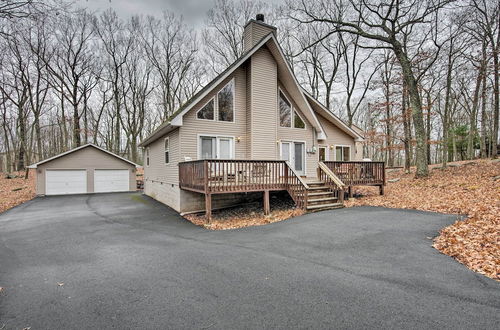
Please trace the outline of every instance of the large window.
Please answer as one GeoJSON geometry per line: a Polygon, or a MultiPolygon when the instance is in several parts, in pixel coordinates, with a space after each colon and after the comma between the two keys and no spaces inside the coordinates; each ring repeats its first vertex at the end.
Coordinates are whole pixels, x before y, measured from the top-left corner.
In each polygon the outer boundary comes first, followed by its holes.
{"type": "Polygon", "coordinates": [[[232,79],[218,94],[218,121],[228,121],[232,122],[234,119],[234,82],[232,79]]]}
{"type": "Polygon", "coordinates": [[[281,91],[279,93],[279,106],[280,122],[280,126],[283,127],[291,127],[291,116],[292,118],[291,104],[281,91]]]}
{"type": "Polygon", "coordinates": [[[234,139],[231,137],[205,136],[200,136],[199,141],[199,153],[200,159],[230,159],[234,158],[233,154],[234,139]]]}
{"type": "Polygon", "coordinates": [[[350,161],[350,147],[348,146],[336,146],[335,148],[336,152],[336,156],[335,160],[338,161],[350,161]]]}
{"type": "Polygon", "coordinates": [[[169,139],[167,136],[164,141],[164,150],[165,164],[168,164],[169,162],[169,139]]]}
{"type": "Polygon", "coordinates": [[[290,101],[286,97],[280,89],[279,94],[279,103],[280,127],[290,127],[304,129],[305,127],[305,123],[298,113],[294,108],[292,112],[292,106],[290,101]]]}
{"type": "Polygon", "coordinates": [[[208,103],[201,108],[197,113],[197,118],[200,119],[210,120],[214,120],[214,99],[211,99],[208,103]]]}

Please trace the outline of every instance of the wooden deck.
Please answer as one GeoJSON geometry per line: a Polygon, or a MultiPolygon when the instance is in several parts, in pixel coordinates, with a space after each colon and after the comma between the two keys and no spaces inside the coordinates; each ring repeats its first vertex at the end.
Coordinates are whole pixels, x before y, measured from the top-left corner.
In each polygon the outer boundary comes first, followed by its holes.
{"type": "MultiPolygon", "coordinates": [[[[298,208],[308,209],[309,190],[318,190],[322,187],[309,187],[308,183],[295,172],[288,162],[281,160],[227,160],[209,159],[183,162],[179,163],[179,181],[181,189],[187,190],[204,194],[207,219],[211,218],[211,194],[241,193],[248,192],[264,192],[264,213],[269,214],[269,191],[287,190],[298,208]]],[[[320,162],[318,166],[318,181],[322,184],[324,193],[330,193],[338,202],[343,203],[344,190],[347,186],[350,192],[353,185],[378,185],[382,187],[385,183],[384,162],[320,162]]]]}
{"type": "Polygon", "coordinates": [[[325,161],[324,164],[347,186],[348,186],[350,198],[352,194],[352,187],[361,185],[378,186],[382,195],[384,192],[383,190],[386,183],[385,166],[385,162],[348,161],[347,162],[341,161],[325,161]]]}

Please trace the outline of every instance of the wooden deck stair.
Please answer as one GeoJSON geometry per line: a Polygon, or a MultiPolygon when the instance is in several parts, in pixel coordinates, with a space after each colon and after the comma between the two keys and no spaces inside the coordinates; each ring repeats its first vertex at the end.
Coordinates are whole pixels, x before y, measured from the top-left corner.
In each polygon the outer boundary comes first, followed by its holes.
{"type": "Polygon", "coordinates": [[[320,211],[324,210],[340,208],[344,207],[343,203],[338,200],[338,198],[324,182],[317,180],[319,181],[311,181],[307,182],[308,186],[307,201],[307,211],[320,211]]]}

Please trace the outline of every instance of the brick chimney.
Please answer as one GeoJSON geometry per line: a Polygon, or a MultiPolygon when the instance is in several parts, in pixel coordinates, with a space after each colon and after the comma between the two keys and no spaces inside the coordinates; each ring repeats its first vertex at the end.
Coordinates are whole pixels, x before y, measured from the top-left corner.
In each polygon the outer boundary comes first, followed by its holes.
{"type": "Polygon", "coordinates": [[[244,52],[250,49],[264,37],[270,33],[274,33],[276,37],[276,27],[265,23],[263,14],[257,14],[255,19],[250,19],[244,28],[243,40],[244,46],[244,52]]]}

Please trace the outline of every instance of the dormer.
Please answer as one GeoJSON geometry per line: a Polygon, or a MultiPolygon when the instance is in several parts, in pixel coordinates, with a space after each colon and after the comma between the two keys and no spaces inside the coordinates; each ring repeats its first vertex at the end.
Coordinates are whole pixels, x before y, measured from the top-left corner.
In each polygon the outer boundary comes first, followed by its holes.
{"type": "Polygon", "coordinates": [[[245,52],[252,48],[255,44],[259,42],[262,38],[272,32],[276,38],[276,34],[277,28],[264,22],[264,14],[257,14],[256,19],[252,19],[248,21],[244,28],[243,40],[244,46],[244,50],[245,52]]]}

